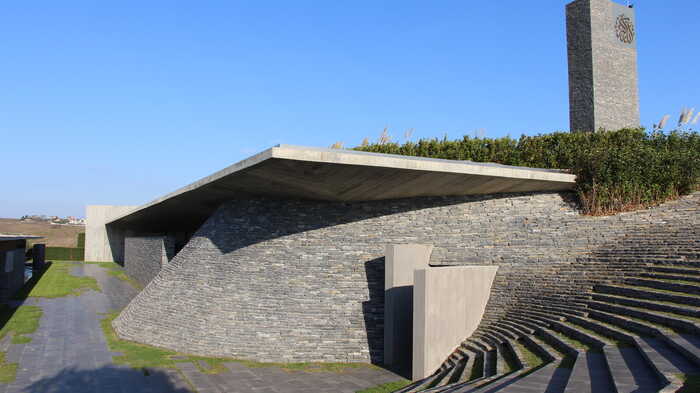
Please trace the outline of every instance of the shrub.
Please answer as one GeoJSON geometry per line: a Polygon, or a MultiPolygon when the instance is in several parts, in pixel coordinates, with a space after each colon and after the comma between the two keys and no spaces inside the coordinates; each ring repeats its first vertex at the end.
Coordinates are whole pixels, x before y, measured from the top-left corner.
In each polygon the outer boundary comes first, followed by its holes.
{"type": "Polygon", "coordinates": [[[647,132],[643,129],[624,129],[619,131],[591,133],[566,133],[562,132],[533,136],[523,136],[518,140],[509,137],[499,138],[473,138],[466,136],[460,140],[434,139],[425,139],[400,145],[396,143],[380,143],[354,148],[362,151],[481,162],[492,162],[509,165],[565,170],[576,175],[576,191],[582,212],[591,215],[608,214],[651,206],[696,190],[700,182],[700,135],[695,131],[647,132]]]}
{"type": "Polygon", "coordinates": [[[45,256],[47,260],[57,260],[80,261],[84,261],[84,248],[53,247],[46,247],[45,256]]]}

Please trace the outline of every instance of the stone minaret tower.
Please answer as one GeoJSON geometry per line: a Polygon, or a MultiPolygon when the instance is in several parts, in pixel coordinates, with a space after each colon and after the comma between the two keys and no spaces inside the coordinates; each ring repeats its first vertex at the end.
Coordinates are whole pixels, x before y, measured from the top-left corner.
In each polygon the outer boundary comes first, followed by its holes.
{"type": "Polygon", "coordinates": [[[566,6],[569,74],[570,126],[571,132],[580,131],[616,130],[627,127],[636,127],[640,126],[638,90],[637,57],[636,45],[637,35],[634,9],[608,0],[576,0],[566,6]]]}

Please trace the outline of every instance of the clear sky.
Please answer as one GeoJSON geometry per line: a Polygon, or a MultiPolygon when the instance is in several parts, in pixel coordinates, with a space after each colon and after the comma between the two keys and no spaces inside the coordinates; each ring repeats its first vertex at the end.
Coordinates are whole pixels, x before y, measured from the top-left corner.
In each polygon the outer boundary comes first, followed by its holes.
{"type": "MultiPolygon", "coordinates": [[[[0,217],[16,217],[31,213],[84,216],[85,204],[142,204],[278,143],[327,147],[339,140],[349,147],[358,145],[365,136],[374,141],[385,126],[400,141],[406,129],[414,129],[413,137],[459,137],[480,130],[488,137],[529,135],[568,129],[568,101],[564,1],[412,1],[318,1],[305,0],[283,1],[43,1],[4,2],[0,7],[0,191],[0,217]]],[[[647,127],[669,112],[675,120],[682,106],[700,107],[697,67],[700,62],[700,3],[696,0],[641,0],[636,2],[642,123],[647,127]]]]}

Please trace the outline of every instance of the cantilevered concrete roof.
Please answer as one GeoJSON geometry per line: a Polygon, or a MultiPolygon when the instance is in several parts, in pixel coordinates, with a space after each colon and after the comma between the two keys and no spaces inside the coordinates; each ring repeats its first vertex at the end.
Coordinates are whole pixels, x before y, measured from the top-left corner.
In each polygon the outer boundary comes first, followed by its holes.
{"type": "Polygon", "coordinates": [[[0,241],[9,241],[22,240],[26,240],[39,239],[44,237],[31,235],[11,234],[4,234],[0,233],[0,241]]]}
{"type": "Polygon", "coordinates": [[[168,227],[202,223],[218,205],[227,200],[260,196],[326,201],[365,201],[427,196],[450,196],[503,193],[572,190],[576,177],[563,171],[509,166],[489,163],[425,158],[362,152],[348,150],[279,145],[262,152],[115,218],[108,224],[129,227],[136,226],[142,230],[161,231],[168,227]]]}

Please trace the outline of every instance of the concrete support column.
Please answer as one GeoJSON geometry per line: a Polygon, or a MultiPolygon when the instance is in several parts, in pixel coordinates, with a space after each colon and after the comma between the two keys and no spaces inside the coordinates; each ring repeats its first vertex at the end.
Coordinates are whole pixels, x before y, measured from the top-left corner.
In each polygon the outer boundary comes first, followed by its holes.
{"type": "Polygon", "coordinates": [[[478,328],[484,313],[498,266],[460,266],[456,267],[438,267],[416,270],[413,299],[413,345],[412,380],[418,380],[431,375],[456,348],[478,328]]]}
{"type": "Polygon", "coordinates": [[[45,244],[34,244],[32,252],[32,270],[43,270],[45,265],[45,244]]]}
{"type": "Polygon", "coordinates": [[[412,337],[412,327],[414,271],[418,269],[424,269],[428,268],[431,254],[433,249],[432,245],[406,244],[402,245],[390,245],[386,246],[385,267],[385,292],[384,351],[384,361],[386,365],[393,366],[398,369],[410,369],[412,337]]]}

